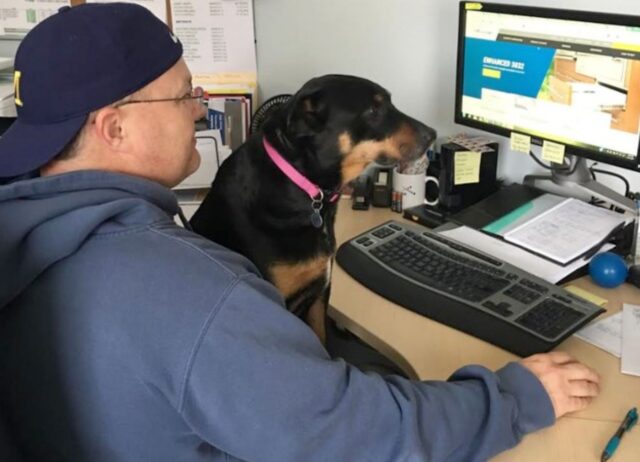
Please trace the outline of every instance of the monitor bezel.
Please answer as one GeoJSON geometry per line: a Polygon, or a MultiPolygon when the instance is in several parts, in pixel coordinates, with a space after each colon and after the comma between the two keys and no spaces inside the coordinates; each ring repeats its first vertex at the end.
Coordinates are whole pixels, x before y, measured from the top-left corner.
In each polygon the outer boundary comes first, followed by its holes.
{"type": "MultiPolygon", "coordinates": [[[[458,124],[482,130],[509,138],[514,131],[503,127],[463,117],[462,112],[462,105],[464,70],[463,62],[464,58],[466,15],[467,11],[478,11],[478,9],[466,8],[467,5],[481,5],[481,11],[528,16],[589,22],[596,23],[640,27],[640,16],[627,15],[578,10],[545,8],[521,5],[461,1],[459,7],[459,15],[458,34],[454,121],[458,124]]],[[[587,158],[596,161],[640,172],[640,139],[635,158],[627,160],[569,144],[565,144],[565,154],[587,158]]],[[[517,132],[531,137],[531,144],[541,146],[544,140],[555,141],[524,131],[517,132]]]]}

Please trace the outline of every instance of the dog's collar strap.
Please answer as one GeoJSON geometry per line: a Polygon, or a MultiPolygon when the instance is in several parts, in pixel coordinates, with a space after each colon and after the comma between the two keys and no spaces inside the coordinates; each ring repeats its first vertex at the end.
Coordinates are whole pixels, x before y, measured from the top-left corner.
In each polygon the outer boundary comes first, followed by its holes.
{"type": "MultiPolygon", "coordinates": [[[[265,136],[263,138],[263,145],[268,155],[274,163],[290,180],[307,193],[312,200],[322,202],[324,198],[324,193],[319,187],[310,181],[281,156],[273,146],[268,141],[265,136]]],[[[328,198],[329,202],[335,202],[340,196],[339,192],[335,192],[328,198]]]]}

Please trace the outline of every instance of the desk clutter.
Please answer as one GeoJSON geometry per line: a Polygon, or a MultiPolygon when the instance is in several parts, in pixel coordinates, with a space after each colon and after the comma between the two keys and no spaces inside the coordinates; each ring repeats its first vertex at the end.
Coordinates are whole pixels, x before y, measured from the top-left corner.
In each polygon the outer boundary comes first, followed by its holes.
{"type": "MultiPolygon", "coordinates": [[[[437,211],[426,205],[421,205],[404,210],[404,218],[431,228],[441,227],[445,222],[457,225],[457,227],[437,228],[449,237],[498,257],[552,283],[557,283],[570,276],[586,270],[587,265],[595,255],[615,249],[621,255],[627,255],[633,246],[634,238],[634,217],[587,204],[577,200],[546,193],[534,188],[517,184],[511,184],[504,187],[473,204],[456,212],[441,209],[437,211]]],[[[385,181],[392,177],[385,173],[385,181]]]]}
{"type": "MultiPolygon", "coordinates": [[[[425,215],[429,215],[434,224],[442,224],[446,216],[461,210],[475,203],[494,192],[500,187],[496,177],[498,149],[498,143],[483,137],[471,137],[461,134],[450,138],[441,147],[439,153],[430,150],[426,156],[410,164],[402,164],[395,167],[380,166],[363,175],[371,177],[371,205],[378,207],[391,207],[392,211],[399,212],[425,204],[425,215]]],[[[353,199],[361,202],[356,207],[361,207],[362,198],[353,199]]]]}

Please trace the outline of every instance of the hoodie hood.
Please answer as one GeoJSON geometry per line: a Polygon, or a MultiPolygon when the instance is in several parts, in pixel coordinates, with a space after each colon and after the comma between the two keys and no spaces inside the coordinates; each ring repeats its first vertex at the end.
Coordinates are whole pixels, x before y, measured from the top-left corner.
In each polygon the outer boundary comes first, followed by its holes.
{"type": "Polygon", "coordinates": [[[52,265],[77,251],[89,237],[96,234],[113,232],[138,225],[144,227],[163,221],[170,222],[179,209],[176,198],[172,191],[155,182],[132,176],[102,171],[83,171],[16,182],[0,187],[0,310],[27,288],[36,278],[52,265]]]}

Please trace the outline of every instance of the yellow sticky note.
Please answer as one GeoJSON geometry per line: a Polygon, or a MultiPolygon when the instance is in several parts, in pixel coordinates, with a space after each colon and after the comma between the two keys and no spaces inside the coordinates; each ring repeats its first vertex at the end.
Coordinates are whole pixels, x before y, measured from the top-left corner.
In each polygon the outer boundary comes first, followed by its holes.
{"type": "Polygon", "coordinates": [[[574,285],[572,285],[565,287],[566,290],[577,296],[597,305],[603,307],[607,302],[607,300],[589,292],[585,290],[574,285]]]}
{"type": "Polygon", "coordinates": [[[564,160],[565,148],[563,144],[556,143],[548,141],[544,141],[542,148],[542,159],[552,162],[562,164],[564,160]]]}
{"type": "Polygon", "coordinates": [[[479,182],[480,167],[481,159],[481,153],[472,151],[457,151],[454,156],[454,185],[470,184],[479,182]]]}
{"type": "Polygon", "coordinates": [[[531,138],[530,136],[512,132],[510,139],[510,147],[512,151],[522,152],[528,154],[530,153],[531,149],[531,138]]]}

